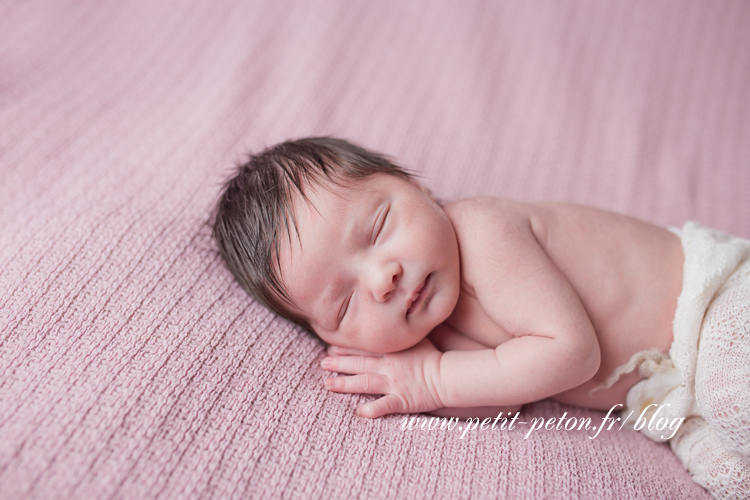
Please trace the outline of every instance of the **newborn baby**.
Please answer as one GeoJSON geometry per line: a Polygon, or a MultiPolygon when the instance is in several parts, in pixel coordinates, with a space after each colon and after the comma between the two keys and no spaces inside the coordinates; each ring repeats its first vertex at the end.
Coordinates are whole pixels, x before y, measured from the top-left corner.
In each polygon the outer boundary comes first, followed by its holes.
{"type": "Polygon", "coordinates": [[[638,413],[668,406],[667,415],[686,420],[670,443],[696,479],[716,495],[733,494],[750,485],[750,354],[750,242],[689,223],[678,233],[636,219],[592,208],[560,203],[521,203],[489,196],[440,204],[411,175],[382,156],[336,138],[311,138],[283,143],[252,157],[227,184],[218,205],[214,231],[222,256],[241,286],[271,309],[315,333],[330,346],[322,367],[351,376],[329,378],[325,387],[336,392],[383,395],[357,409],[360,415],[373,418],[393,413],[429,412],[446,416],[493,416],[548,397],[564,403],[603,410],[623,403],[638,413]]]}

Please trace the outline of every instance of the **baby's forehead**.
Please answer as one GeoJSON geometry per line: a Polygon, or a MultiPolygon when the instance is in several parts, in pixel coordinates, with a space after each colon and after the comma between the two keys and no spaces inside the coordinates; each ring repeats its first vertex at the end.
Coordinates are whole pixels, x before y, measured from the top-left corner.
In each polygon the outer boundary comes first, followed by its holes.
{"type": "Polygon", "coordinates": [[[368,182],[349,181],[345,182],[312,185],[305,189],[305,196],[298,194],[295,198],[292,211],[289,215],[286,229],[279,232],[279,254],[278,267],[283,282],[287,283],[293,296],[304,293],[316,284],[300,278],[308,277],[321,271],[336,269],[338,261],[333,257],[344,255],[348,248],[347,242],[355,240],[357,233],[363,230],[363,224],[374,210],[382,192],[368,182]]]}
{"type": "Polygon", "coordinates": [[[357,202],[372,196],[373,192],[364,183],[344,179],[335,181],[327,180],[312,182],[303,187],[303,193],[295,193],[291,201],[284,228],[277,232],[278,244],[282,254],[286,253],[288,258],[280,260],[281,268],[292,267],[289,261],[321,245],[312,245],[308,240],[319,240],[326,237],[330,238],[329,244],[335,244],[336,233],[340,233],[351,219],[353,209],[357,202]]]}
{"type": "Polygon", "coordinates": [[[347,215],[352,207],[365,199],[375,196],[377,190],[367,179],[359,180],[343,179],[334,181],[327,179],[310,184],[304,190],[304,196],[298,193],[293,201],[292,215],[296,218],[308,218],[313,223],[320,223],[324,221],[335,223],[342,223],[344,218],[340,216],[347,215]]]}

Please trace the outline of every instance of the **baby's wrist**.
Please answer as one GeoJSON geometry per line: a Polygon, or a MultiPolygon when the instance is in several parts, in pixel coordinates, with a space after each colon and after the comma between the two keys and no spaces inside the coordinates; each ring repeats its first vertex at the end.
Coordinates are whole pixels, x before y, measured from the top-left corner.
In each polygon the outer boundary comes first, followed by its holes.
{"type": "Polygon", "coordinates": [[[452,393],[449,386],[444,368],[443,362],[445,354],[438,351],[431,366],[432,366],[431,386],[431,391],[434,395],[434,398],[439,405],[438,408],[454,407],[452,393]]]}

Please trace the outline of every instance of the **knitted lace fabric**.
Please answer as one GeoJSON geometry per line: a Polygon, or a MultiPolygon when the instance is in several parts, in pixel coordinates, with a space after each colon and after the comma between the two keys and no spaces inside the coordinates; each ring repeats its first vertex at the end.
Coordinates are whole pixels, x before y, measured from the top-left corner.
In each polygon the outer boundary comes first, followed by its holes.
{"type": "MultiPolygon", "coordinates": [[[[683,284],[674,321],[674,340],[667,359],[646,365],[649,377],[635,385],[627,395],[628,413],[639,414],[652,402],[659,403],[660,417],[686,419],[669,444],[697,482],[706,488],[717,498],[749,498],[750,492],[750,241],[738,238],[689,222],[684,226],[681,235],[685,257],[683,284]]],[[[665,440],[660,430],[642,427],[641,431],[654,440],[665,440]]],[[[650,407],[646,416],[652,415],[658,407],[650,407]]]]}

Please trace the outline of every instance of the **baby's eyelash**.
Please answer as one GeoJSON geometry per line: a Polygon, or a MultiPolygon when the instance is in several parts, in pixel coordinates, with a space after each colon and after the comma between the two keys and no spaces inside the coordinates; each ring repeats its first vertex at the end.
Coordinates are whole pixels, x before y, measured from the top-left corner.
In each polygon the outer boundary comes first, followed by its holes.
{"type": "Polygon", "coordinates": [[[342,305],[342,311],[340,315],[340,318],[339,323],[345,317],[346,313],[348,310],[349,305],[351,301],[352,296],[351,293],[342,305]]]}
{"type": "Polygon", "coordinates": [[[381,221],[378,227],[374,240],[376,242],[384,226],[390,210],[390,206],[388,207],[387,207],[385,211],[381,221]]]}

